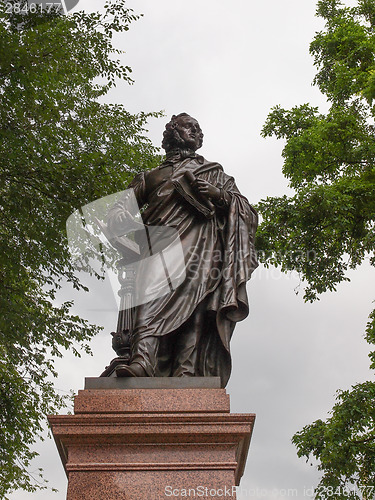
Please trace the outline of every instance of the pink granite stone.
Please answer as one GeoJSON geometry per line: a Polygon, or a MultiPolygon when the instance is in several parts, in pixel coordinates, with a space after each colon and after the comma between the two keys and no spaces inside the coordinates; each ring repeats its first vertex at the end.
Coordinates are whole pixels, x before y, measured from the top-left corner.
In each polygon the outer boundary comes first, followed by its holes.
{"type": "Polygon", "coordinates": [[[123,389],[119,390],[113,389],[87,389],[79,391],[75,401],[74,409],[75,414],[92,413],[116,413],[131,412],[135,413],[184,412],[229,412],[229,397],[224,389],[123,389]]]}
{"type": "Polygon", "coordinates": [[[182,496],[190,489],[191,496],[209,492],[208,498],[236,498],[233,488],[238,485],[243,472],[255,417],[253,414],[229,414],[229,398],[224,389],[121,389],[115,390],[91,389],[79,392],[75,404],[75,415],[58,415],[49,417],[51,427],[68,479],[68,500],[157,500],[176,497],[175,492],[182,496]]]}

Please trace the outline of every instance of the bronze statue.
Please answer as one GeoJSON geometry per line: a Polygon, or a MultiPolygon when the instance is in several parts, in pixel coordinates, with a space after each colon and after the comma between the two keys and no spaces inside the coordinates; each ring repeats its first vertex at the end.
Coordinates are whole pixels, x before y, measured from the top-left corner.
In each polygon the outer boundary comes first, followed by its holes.
{"type": "MultiPolygon", "coordinates": [[[[227,384],[231,369],[230,341],[236,322],[244,319],[248,314],[246,284],[257,265],[256,255],[253,242],[257,224],[257,214],[237,188],[233,178],[225,174],[221,166],[217,163],[207,161],[195,152],[202,146],[203,134],[197,120],[185,113],[172,117],[165,130],[162,146],[166,152],[166,159],[159,167],[136,176],[129,187],[133,189],[139,207],[145,207],[141,217],[146,228],[170,227],[177,231],[181,242],[185,267],[185,276],[182,283],[161,296],[139,304],[134,308],[130,336],[130,363],[117,371],[117,376],[144,377],[220,376],[223,386],[227,384]]],[[[120,226],[124,219],[124,206],[120,201],[110,211],[107,222],[110,229],[120,226]]],[[[135,278],[135,287],[144,287],[144,280],[153,277],[143,275],[140,279],[135,278]]],[[[142,253],[147,251],[147,246],[138,241],[142,260],[142,253]]]]}

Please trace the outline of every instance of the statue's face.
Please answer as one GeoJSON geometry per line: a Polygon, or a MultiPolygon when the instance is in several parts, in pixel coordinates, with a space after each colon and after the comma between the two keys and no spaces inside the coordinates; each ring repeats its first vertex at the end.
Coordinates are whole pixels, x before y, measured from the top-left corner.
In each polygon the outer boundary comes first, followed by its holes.
{"type": "Polygon", "coordinates": [[[189,149],[196,151],[202,145],[201,130],[197,120],[189,116],[183,116],[177,118],[177,129],[181,139],[185,142],[185,146],[189,149]]]}

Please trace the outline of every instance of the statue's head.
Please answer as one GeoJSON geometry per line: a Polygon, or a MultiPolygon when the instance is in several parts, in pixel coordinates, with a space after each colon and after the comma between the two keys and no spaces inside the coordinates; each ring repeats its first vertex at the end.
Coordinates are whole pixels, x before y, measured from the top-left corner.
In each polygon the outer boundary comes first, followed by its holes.
{"type": "Polygon", "coordinates": [[[198,122],[196,120],[186,113],[180,113],[180,114],[172,116],[171,121],[166,126],[163,136],[162,146],[165,151],[168,152],[174,149],[186,149],[195,151],[201,147],[203,143],[203,134],[198,122]]]}

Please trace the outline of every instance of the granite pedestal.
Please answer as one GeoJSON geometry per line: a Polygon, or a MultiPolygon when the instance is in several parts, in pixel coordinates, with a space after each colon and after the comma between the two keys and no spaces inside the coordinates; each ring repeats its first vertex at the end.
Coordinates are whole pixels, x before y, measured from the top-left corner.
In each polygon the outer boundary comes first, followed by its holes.
{"type": "Polygon", "coordinates": [[[182,497],[236,498],[235,491],[243,473],[255,417],[255,414],[230,414],[229,395],[222,389],[218,378],[195,378],[152,378],[126,379],[108,378],[86,379],[85,389],[79,392],[75,399],[74,415],[55,415],[48,418],[68,479],[67,500],[157,500],[182,497]]]}

